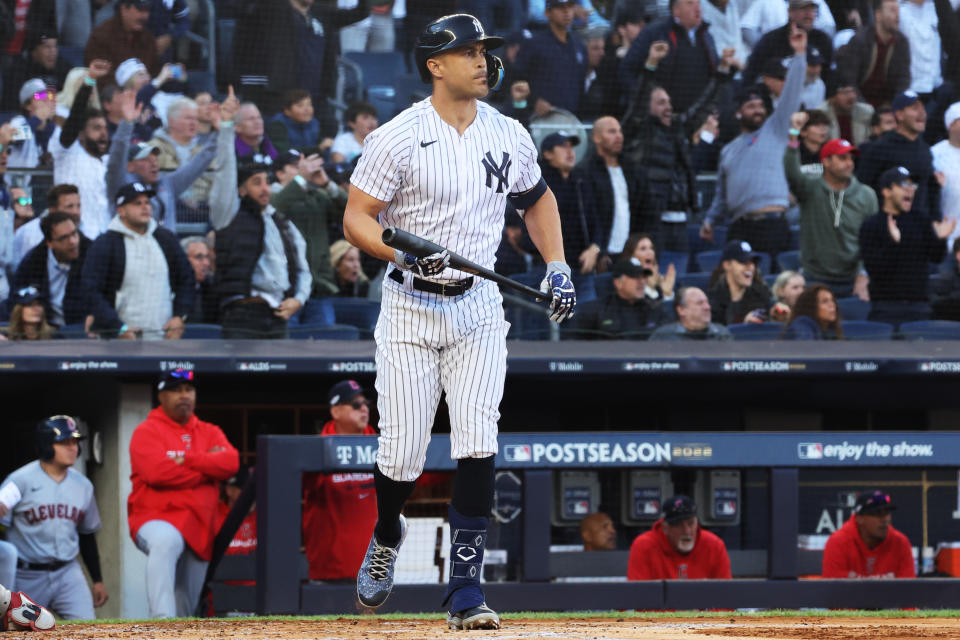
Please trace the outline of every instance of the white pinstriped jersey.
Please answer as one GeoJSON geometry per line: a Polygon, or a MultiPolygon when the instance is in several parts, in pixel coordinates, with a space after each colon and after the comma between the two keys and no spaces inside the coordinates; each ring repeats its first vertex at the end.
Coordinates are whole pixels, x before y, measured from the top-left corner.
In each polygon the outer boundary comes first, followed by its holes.
{"type": "MultiPolygon", "coordinates": [[[[520,122],[502,115],[489,105],[478,101],[476,117],[461,137],[454,127],[442,120],[428,98],[413,105],[367,136],[363,151],[350,183],[365,193],[388,204],[378,218],[384,227],[393,226],[432,241],[484,267],[493,269],[496,251],[500,244],[508,194],[527,192],[541,180],[536,146],[520,122]]],[[[437,279],[462,279],[470,274],[447,268],[437,279]]]]}

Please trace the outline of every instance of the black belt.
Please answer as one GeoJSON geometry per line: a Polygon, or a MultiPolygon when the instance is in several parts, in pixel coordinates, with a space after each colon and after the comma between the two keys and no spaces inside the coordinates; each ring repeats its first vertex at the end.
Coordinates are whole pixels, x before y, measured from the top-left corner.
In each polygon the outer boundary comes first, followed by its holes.
{"type": "Polygon", "coordinates": [[[42,571],[54,571],[59,569],[70,563],[70,561],[56,561],[49,563],[32,563],[17,559],[17,568],[20,569],[42,571]]]}
{"type": "MultiPolygon", "coordinates": [[[[441,283],[423,279],[418,277],[414,277],[412,285],[414,289],[430,293],[446,296],[457,296],[461,295],[471,288],[474,282],[474,277],[469,277],[456,282],[448,283],[441,283]]],[[[389,278],[400,284],[404,284],[404,279],[400,270],[396,269],[392,269],[388,275],[389,278]]]]}

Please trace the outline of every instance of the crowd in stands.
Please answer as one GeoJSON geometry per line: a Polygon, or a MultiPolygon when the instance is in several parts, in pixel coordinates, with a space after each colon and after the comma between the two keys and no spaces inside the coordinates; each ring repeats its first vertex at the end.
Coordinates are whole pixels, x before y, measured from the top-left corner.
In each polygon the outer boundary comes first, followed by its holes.
{"type": "MultiPolygon", "coordinates": [[[[343,240],[342,219],[351,171],[370,132],[395,114],[361,101],[346,105],[334,101],[346,80],[337,59],[356,51],[403,58],[410,73],[415,36],[430,19],[459,10],[475,12],[489,31],[504,34],[505,85],[487,100],[531,129],[540,150],[543,176],[559,201],[566,257],[574,272],[580,305],[563,338],[739,339],[750,326],[777,326],[765,335],[787,339],[852,338],[851,319],[899,325],[927,319],[960,320],[959,232],[955,218],[960,212],[960,13],[954,0],[672,0],[668,4],[634,0],[375,1],[245,0],[215,6],[236,28],[217,88],[200,71],[187,33],[211,18],[189,2],[20,0],[0,5],[0,101],[9,120],[0,127],[0,307],[9,340],[82,337],[158,340],[191,336],[191,325],[218,325],[226,338],[284,338],[303,328],[341,323],[339,298],[377,300],[384,267],[343,240]],[[571,128],[546,127],[560,117],[571,128]]],[[[531,282],[544,267],[518,216],[508,209],[496,270],[531,282]]],[[[411,80],[408,94],[429,95],[427,86],[411,80]]],[[[527,337],[520,322],[512,337],[527,337]]]]}

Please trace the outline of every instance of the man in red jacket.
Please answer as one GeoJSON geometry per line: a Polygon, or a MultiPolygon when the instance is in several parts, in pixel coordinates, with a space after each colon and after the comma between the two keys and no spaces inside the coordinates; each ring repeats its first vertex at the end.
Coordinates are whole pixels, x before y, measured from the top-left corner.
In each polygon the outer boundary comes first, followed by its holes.
{"type": "Polygon", "coordinates": [[[890,496],[882,491],[876,490],[859,496],[850,519],[837,531],[830,536],[824,548],[822,574],[824,578],[915,578],[916,574],[911,545],[906,536],[893,527],[891,513],[896,507],[892,504],[890,496]]]}
{"type": "Polygon", "coordinates": [[[634,541],[630,550],[627,575],[628,580],[698,579],[731,579],[730,560],[724,542],[714,534],[699,527],[695,503],[688,496],[678,495],[668,500],[663,507],[663,517],[654,524],[651,530],[640,535],[634,541]]]}
{"type": "Polygon", "coordinates": [[[175,369],[164,374],[157,385],[159,404],[134,431],[130,445],[132,491],[128,499],[128,522],[131,536],[140,550],[147,554],[146,577],[150,617],[192,616],[201,591],[215,536],[219,483],[238,472],[239,454],[216,425],[200,421],[194,414],[196,399],[196,382],[193,370],[175,369]]]}
{"type": "MultiPolygon", "coordinates": [[[[311,580],[354,582],[363,559],[377,518],[377,504],[373,473],[342,473],[328,474],[310,473],[304,475],[305,503],[303,517],[303,536],[311,580]]],[[[355,380],[344,380],[330,388],[328,397],[332,419],[321,429],[320,436],[345,435],[378,435],[369,423],[369,403],[361,386],[355,380]]]]}

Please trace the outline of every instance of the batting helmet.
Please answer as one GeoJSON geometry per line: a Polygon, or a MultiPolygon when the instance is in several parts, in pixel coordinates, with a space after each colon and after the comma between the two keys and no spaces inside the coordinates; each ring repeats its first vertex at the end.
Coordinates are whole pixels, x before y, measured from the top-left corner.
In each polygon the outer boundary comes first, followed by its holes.
{"type": "Polygon", "coordinates": [[[77,423],[73,417],[65,415],[56,415],[47,418],[38,423],[35,430],[35,443],[38,457],[45,462],[54,459],[53,443],[74,440],[78,441],[85,438],[79,431],[77,423]]]}
{"type": "MultiPolygon", "coordinates": [[[[426,65],[428,59],[451,49],[479,42],[483,44],[488,51],[502,46],[505,42],[501,37],[487,35],[478,19],[468,14],[453,14],[439,18],[428,24],[418,37],[414,50],[417,69],[423,81],[429,83],[433,77],[426,65]]],[[[492,90],[498,90],[502,84],[504,73],[501,59],[488,53],[486,55],[488,87],[492,90]]]]}

